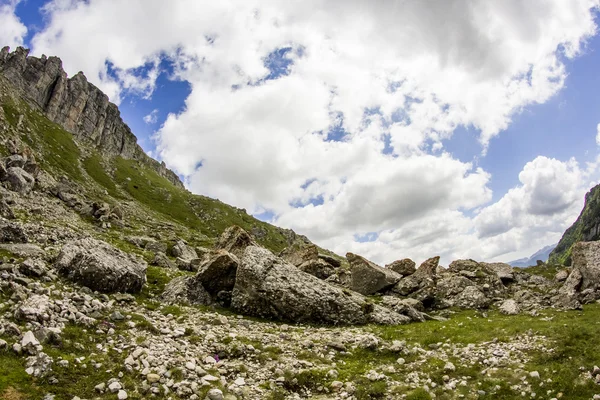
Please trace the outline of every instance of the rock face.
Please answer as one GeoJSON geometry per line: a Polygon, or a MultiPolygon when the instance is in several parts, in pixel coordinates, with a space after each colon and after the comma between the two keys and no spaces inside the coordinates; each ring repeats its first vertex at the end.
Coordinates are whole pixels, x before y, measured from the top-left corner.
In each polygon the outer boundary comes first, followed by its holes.
{"type": "Polygon", "coordinates": [[[351,277],[350,288],[355,291],[364,295],[371,295],[389,288],[393,286],[402,279],[402,276],[391,270],[379,266],[358,255],[351,253],[347,253],[346,256],[351,266],[351,277]]]}
{"type": "Polygon", "coordinates": [[[87,81],[86,77],[80,72],[69,79],[62,67],[62,62],[59,58],[42,56],[41,58],[28,56],[29,50],[19,47],[10,54],[6,46],[0,53],[0,74],[10,81],[15,87],[21,90],[25,98],[45,113],[46,117],[72,133],[80,140],[84,140],[95,145],[107,155],[118,156],[138,160],[148,165],[158,173],[180,188],[184,187],[177,175],[168,169],[164,164],[150,158],[137,143],[137,139],[122,119],[117,106],[109,101],[108,97],[95,86],[87,81]]]}
{"type": "Polygon", "coordinates": [[[146,281],[146,263],[113,247],[105,242],[90,238],[86,238],[67,243],[62,249],[56,261],[56,267],[59,272],[75,282],[101,292],[140,292],[146,281]]]}
{"type": "Polygon", "coordinates": [[[362,324],[370,322],[397,323],[407,322],[408,318],[404,318],[395,312],[367,302],[362,296],[333,286],[301,271],[291,264],[275,256],[266,249],[255,246],[249,246],[245,250],[237,271],[236,281],[232,296],[231,306],[240,313],[279,320],[299,322],[317,322],[329,324],[362,324]]]}
{"type": "Polygon", "coordinates": [[[575,245],[572,250],[573,265],[573,269],[579,271],[581,275],[580,285],[578,289],[583,292],[585,290],[590,289],[595,290],[600,288],[600,242],[596,241],[597,242],[580,242],[575,245]]]}
{"type": "Polygon", "coordinates": [[[548,263],[555,264],[571,265],[572,261],[572,247],[578,242],[582,241],[587,242],[600,240],[600,185],[597,185],[588,192],[585,196],[585,205],[576,221],[566,230],[558,244],[550,254],[548,263]]]}

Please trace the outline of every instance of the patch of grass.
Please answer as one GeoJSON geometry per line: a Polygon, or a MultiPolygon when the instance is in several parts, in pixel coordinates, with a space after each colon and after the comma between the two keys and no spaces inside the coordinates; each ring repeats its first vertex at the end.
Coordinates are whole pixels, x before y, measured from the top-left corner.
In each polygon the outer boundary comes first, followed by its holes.
{"type": "Polygon", "coordinates": [[[94,152],[91,156],[83,160],[83,166],[86,171],[90,177],[92,177],[95,181],[106,189],[110,196],[114,198],[122,198],[114,182],[113,178],[108,175],[105,170],[102,164],[102,158],[98,153],[94,152]]]}
{"type": "Polygon", "coordinates": [[[289,370],[284,372],[285,376],[284,388],[295,393],[301,390],[313,390],[319,386],[327,384],[327,371],[324,369],[304,369],[306,370],[301,370],[296,373],[289,370]]]}
{"type": "Polygon", "coordinates": [[[153,334],[157,334],[161,332],[149,321],[143,316],[138,314],[132,314],[132,319],[136,324],[136,328],[141,329],[153,334]]]}
{"type": "Polygon", "coordinates": [[[180,307],[176,305],[167,305],[162,307],[161,312],[162,314],[166,316],[166,315],[170,314],[176,317],[182,316],[184,314],[184,310],[180,307]]]}
{"type": "Polygon", "coordinates": [[[532,266],[522,269],[523,271],[533,275],[538,275],[552,280],[557,273],[565,267],[558,265],[545,265],[540,266],[532,266]]]}
{"type": "Polygon", "coordinates": [[[407,395],[406,400],[431,400],[432,398],[430,394],[425,390],[421,388],[414,390],[407,395]]]}
{"type": "Polygon", "coordinates": [[[9,400],[23,398],[21,399],[34,398],[43,394],[32,380],[25,372],[25,363],[23,359],[8,351],[0,351],[0,399],[4,399],[9,400]]]}

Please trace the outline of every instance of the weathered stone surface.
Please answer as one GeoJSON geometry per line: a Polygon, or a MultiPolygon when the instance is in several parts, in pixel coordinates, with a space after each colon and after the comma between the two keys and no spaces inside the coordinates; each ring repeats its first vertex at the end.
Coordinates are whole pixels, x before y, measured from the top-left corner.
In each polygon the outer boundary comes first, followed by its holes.
{"type": "Polygon", "coordinates": [[[394,312],[370,303],[363,297],[355,293],[332,286],[317,278],[301,271],[294,266],[275,256],[266,249],[255,246],[248,246],[244,252],[238,270],[231,305],[238,312],[250,315],[287,321],[302,322],[310,321],[331,324],[360,324],[370,322],[396,323],[406,320],[394,312]]]}
{"type": "Polygon", "coordinates": [[[239,258],[243,256],[245,249],[249,246],[257,245],[248,233],[238,226],[231,226],[224,231],[220,237],[218,242],[215,247],[218,250],[225,250],[233,254],[239,258]]]}
{"type": "Polygon", "coordinates": [[[67,243],[62,249],[56,261],[56,267],[59,272],[77,283],[102,292],[140,292],[146,281],[146,263],[109,245],[108,243],[90,238],[86,238],[67,243]]]}
{"type": "Polygon", "coordinates": [[[288,262],[298,267],[299,266],[308,261],[317,260],[319,256],[317,247],[313,244],[304,244],[300,246],[292,246],[288,247],[281,252],[279,256],[288,262]]]}
{"type": "Polygon", "coordinates": [[[19,305],[15,311],[15,318],[19,320],[24,320],[42,322],[49,318],[49,311],[50,299],[45,295],[32,295],[20,305],[19,305]]]}
{"type": "Polygon", "coordinates": [[[578,289],[579,291],[583,291],[587,289],[598,289],[600,286],[600,241],[596,241],[592,242],[580,242],[574,245],[572,250],[573,268],[574,273],[577,269],[581,276],[581,283],[578,289]]]}
{"type": "Polygon", "coordinates": [[[187,261],[198,258],[198,257],[194,248],[188,245],[184,241],[180,240],[174,245],[172,251],[172,255],[187,261]]]}
{"type": "Polygon", "coordinates": [[[29,258],[21,263],[19,266],[19,271],[26,276],[35,277],[39,278],[47,274],[48,270],[46,264],[43,260],[39,259],[35,259],[29,258]]]}
{"type": "Polygon", "coordinates": [[[398,274],[388,269],[383,268],[360,256],[352,253],[347,253],[346,257],[351,266],[351,277],[350,288],[355,291],[364,295],[371,295],[388,289],[398,283],[402,277],[398,274]]]}
{"type": "Polygon", "coordinates": [[[520,308],[518,304],[515,300],[511,299],[509,299],[502,302],[503,303],[499,306],[499,310],[502,314],[511,315],[516,315],[520,313],[520,308]]]}
{"type": "Polygon", "coordinates": [[[386,265],[385,268],[389,269],[403,276],[407,276],[412,274],[416,272],[416,263],[412,260],[408,258],[403,259],[395,261],[390,264],[386,265]]]}
{"type": "Polygon", "coordinates": [[[201,283],[208,293],[215,296],[222,291],[232,291],[234,287],[236,278],[236,274],[239,263],[238,257],[224,250],[218,250],[211,259],[200,266],[194,279],[201,283]]]}
{"type": "Polygon", "coordinates": [[[19,47],[13,53],[7,53],[4,49],[0,61],[0,73],[22,92],[25,98],[33,105],[42,110],[48,119],[62,126],[80,140],[84,140],[102,150],[104,154],[138,160],[145,164],[180,188],[185,188],[177,175],[167,168],[164,164],[150,158],[138,144],[135,136],[123,121],[117,106],[109,101],[108,97],[99,89],[88,81],[81,72],[68,79],[61,62],[57,57],[39,57],[28,56],[29,50],[19,47]]]}
{"type": "Polygon", "coordinates": [[[12,167],[7,169],[7,177],[6,179],[9,184],[9,188],[13,191],[17,192],[21,194],[26,194],[30,192],[33,188],[35,184],[35,178],[21,168],[16,167],[12,167]]]}
{"type": "Polygon", "coordinates": [[[166,256],[166,254],[159,252],[160,253],[156,253],[152,263],[157,266],[164,268],[170,269],[174,269],[178,266],[166,256]]]}
{"type": "Polygon", "coordinates": [[[192,277],[181,276],[176,278],[175,278],[168,283],[161,297],[166,302],[176,304],[192,304],[207,305],[212,304],[213,301],[210,295],[199,282],[192,277]]]}
{"type": "Polygon", "coordinates": [[[335,268],[329,263],[319,258],[315,259],[306,261],[297,267],[302,271],[305,272],[318,278],[324,280],[334,275],[335,273],[335,268]]]}
{"type": "Polygon", "coordinates": [[[425,302],[430,302],[434,298],[437,276],[437,269],[439,262],[439,257],[433,257],[423,262],[414,274],[402,278],[391,290],[392,293],[399,294],[403,296],[412,295],[410,296],[425,302]]]}
{"type": "Polygon", "coordinates": [[[481,263],[493,271],[500,278],[503,283],[513,282],[514,280],[513,267],[508,264],[504,263],[481,263]]]}
{"type": "Polygon", "coordinates": [[[25,232],[22,225],[18,223],[12,222],[5,223],[0,223],[0,243],[26,243],[29,241],[28,236],[25,232]]]}
{"type": "Polygon", "coordinates": [[[558,282],[562,282],[566,281],[569,275],[569,271],[567,270],[561,270],[557,272],[554,278],[554,280],[558,282]]]}
{"type": "Polygon", "coordinates": [[[491,300],[479,289],[475,286],[469,286],[462,291],[459,295],[454,298],[453,302],[455,306],[463,308],[473,309],[477,309],[486,308],[490,306],[491,300]]]}

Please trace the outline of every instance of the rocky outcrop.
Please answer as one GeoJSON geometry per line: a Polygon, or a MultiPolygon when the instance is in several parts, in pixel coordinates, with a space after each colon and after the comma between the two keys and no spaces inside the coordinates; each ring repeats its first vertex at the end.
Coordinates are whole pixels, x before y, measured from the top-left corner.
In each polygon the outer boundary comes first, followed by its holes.
{"type": "Polygon", "coordinates": [[[307,274],[263,248],[249,245],[245,250],[238,269],[231,305],[235,311],[249,315],[286,321],[303,322],[316,322],[328,324],[363,324],[371,322],[378,323],[395,324],[408,322],[409,318],[400,315],[390,310],[369,302],[363,297],[355,293],[335,287],[317,278],[307,274]]]}
{"type": "Polygon", "coordinates": [[[411,275],[416,272],[416,263],[412,260],[408,258],[404,259],[395,261],[390,264],[386,265],[385,268],[389,269],[403,276],[411,275]]]}
{"type": "Polygon", "coordinates": [[[347,253],[346,257],[351,266],[351,277],[350,288],[355,291],[364,295],[371,295],[390,288],[400,281],[402,276],[391,270],[383,268],[360,256],[352,253],[347,253]]]}
{"type": "Polygon", "coordinates": [[[222,233],[215,247],[218,250],[224,250],[233,254],[239,258],[241,258],[245,251],[246,247],[256,245],[256,243],[248,233],[238,226],[231,226],[222,233]]]}
{"type": "Polygon", "coordinates": [[[177,175],[161,163],[149,157],[138,144],[135,136],[121,118],[119,110],[100,89],[89,82],[81,71],[69,79],[62,67],[62,61],[57,57],[37,57],[29,56],[29,50],[19,47],[12,54],[6,46],[0,53],[0,74],[22,93],[25,99],[45,113],[47,118],[60,125],[80,140],[93,144],[105,154],[111,156],[119,156],[129,159],[135,159],[149,166],[158,173],[180,188],[184,187],[177,175]]]}
{"type": "Polygon", "coordinates": [[[67,243],[62,249],[56,260],[56,267],[59,273],[77,283],[101,292],[140,292],[146,281],[146,263],[113,247],[105,242],[90,238],[86,238],[67,243]]]}
{"type": "Polygon", "coordinates": [[[572,226],[566,230],[558,244],[550,254],[548,264],[554,264],[571,265],[572,261],[572,247],[578,242],[582,241],[587,242],[600,240],[600,185],[597,185],[588,192],[585,196],[585,204],[579,216],[572,226]]]}

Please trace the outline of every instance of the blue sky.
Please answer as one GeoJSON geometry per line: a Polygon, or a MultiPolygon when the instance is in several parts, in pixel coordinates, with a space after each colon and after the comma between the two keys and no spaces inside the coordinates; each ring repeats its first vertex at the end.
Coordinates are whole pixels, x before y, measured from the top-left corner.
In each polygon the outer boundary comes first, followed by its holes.
{"type": "Polygon", "coordinates": [[[300,6],[275,5],[256,0],[243,5],[200,2],[191,7],[181,0],[168,7],[159,2],[144,10],[146,20],[131,22],[140,11],[135,3],[122,4],[111,0],[72,1],[3,0],[14,15],[5,15],[28,29],[25,34],[17,29],[13,40],[33,49],[33,54],[60,55],[69,74],[81,70],[116,101],[142,147],[177,171],[190,189],[248,209],[258,217],[294,229],[339,252],[358,251],[382,263],[403,254],[422,259],[434,252],[445,258],[464,257],[504,260],[521,257],[557,240],[581,209],[583,193],[598,180],[596,132],[600,117],[598,69],[600,65],[597,4],[588,0],[520,3],[457,2],[454,8],[439,13],[445,21],[436,21],[424,6],[403,3],[390,9],[378,4],[362,10],[364,25],[357,25],[352,3],[337,8],[319,2],[320,12],[313,14],[300,6]],[[478,21],[478,11],[495,19],[478,21]],[[490,26],[503,31],[496,39],[490,26]]]}

